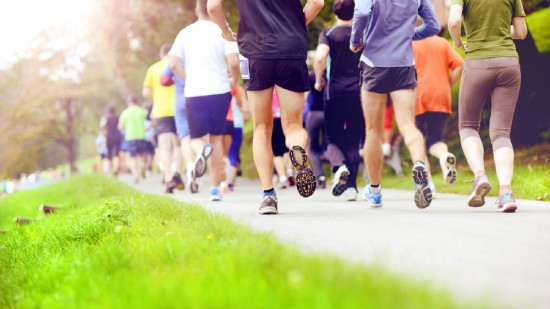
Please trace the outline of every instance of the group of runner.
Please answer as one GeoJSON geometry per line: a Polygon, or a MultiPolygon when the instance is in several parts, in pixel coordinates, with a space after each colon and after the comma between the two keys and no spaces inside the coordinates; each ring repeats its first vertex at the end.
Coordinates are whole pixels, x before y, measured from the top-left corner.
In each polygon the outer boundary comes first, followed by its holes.
{"type": "MultiPolygon", "coordinates": [[[[380,1],[362,0],[335,0],[333,6],[337,21],[334,26],[322,31],[313,62],[314,75],[309,75],[306,63],[308,39],[306,27],[323,8],[323,0],[308,0],[303,8],[300,1],[236,0],[240,16],[238,36],[224,18],[223,0],[197,0],[195,12],[199,20],[181,30],[171,48],[163,47],[161,60],[148,70],[143,96],[153,98],[152,116],[158,140],[159,158],[162,163],[168,192],[183,184],[176,169],[168,169],[183,155],[188,185],[193,193],[198,191],[196,179],[210,169],[210,197],[212,201],[222,200],[221,188],[225,152],[232,166],[237,163],[233,145],[224,142],[224,134],[228,135],[228,120],[242,117],[236,110],[248,111],[246,100],[250,103],[254,124],[253,153],[263,192],[259,214],[278,214],[278,201],[273,182],[274,158],[280,155],[279,148],[287,148],[298,192],[305,197],[311,196],[318,185],[324,186],[325,176],[322,171],[319,132],[327,138],[327,154],[332,170],[332,192],[334,196],[344,195],[346,200],[356,200],[359,192],[356,181],[359,170],[361,144],[369,182],[361,194],[372,207],[382,207],[381,171],[384,153],[388,153],[384,121],[387,105],[392,105],[398,128],[413,161],[414,202],[419,209],[429,207],[435,192],[427,157],[428,153],[439,159],[446,185],[456,182],[456,158],[442,141],[442,134],[451,110],[450,87],[458,81],[464,67],[459,103],[460,135],[466,157],[476,177],[468,202],[470,206],[482,206],[490,187],[483,164],[483,147],[478,132],[482,107],[488,94],[492,96],[491,126],[490,131],[501,190],[497,204],[500,211],[512,212],[518,207],[511,192],[513,151],[510,139],[510,128],[520,84],[518,57],[512,40],[525,38],[526,28],[521,0],[491,1],[490,5],[480,0],[452,0],[449,29],[456,47],[466,49],[466,64],[446,40],[434,36],[442,31],[429,0],[380,1]],[[311,90],[310,109],[305,129],[303,125],[304,93],[311,90]],[[273,140],[275,132],[274,117],[284,135],[284,145],[275,145],[273,140]],[[459,34],[463,16],[469,47],[464,47],[459,34]],[[172,82],[176,84],[176,95],[168,94],[172,82]],[[241,79],[247,93],[239,86],[241,79]],[[488,14],[491,18],[479,18],[488,14]]],[[[243,131],[235,130],[233,141],[240,143],[243,131]]],[[[279,175],[280,182],[287,181],[286,175],[279,175]]]]}

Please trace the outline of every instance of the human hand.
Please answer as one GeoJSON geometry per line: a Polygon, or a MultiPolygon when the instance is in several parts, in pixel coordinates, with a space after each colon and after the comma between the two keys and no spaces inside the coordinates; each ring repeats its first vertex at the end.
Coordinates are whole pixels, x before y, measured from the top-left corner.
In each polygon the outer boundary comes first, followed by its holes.
{"type": "Polygon", "coordinates": [[[317,91],[321,91],[324,87],[326,84],[326,82],[323,78],[321,81],[317,81],[315,82],[314,87],[317,91]]]}
{"type": "Polygon", "coordinates": [[[237,36],[228,25],[222,32],[222,37],[226,40],[231,42],[235,42],[237,40],[237,36]]]}
{"type": "Polygon", "coordinates": [[[356,53],[363,49],[363,43],[361,42],[360,41],[359,45],[355,46],[352,46],[354,45],[350,43],[350,50],[355,53],[356,53]]]}

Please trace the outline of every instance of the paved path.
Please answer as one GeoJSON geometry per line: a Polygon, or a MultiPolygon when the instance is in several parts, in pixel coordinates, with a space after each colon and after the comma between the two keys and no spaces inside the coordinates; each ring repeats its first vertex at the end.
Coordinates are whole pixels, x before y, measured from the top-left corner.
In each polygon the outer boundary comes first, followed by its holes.
{"type": "MultiPolygon", "coordinates": [[[[476,210],[465,205],[466,197],[458,195],[440,194],[428,209],[421,210],[416,208],[412,200],[412,192],[384,189],[384,208],[372,210],[365,201],[347,202],[331,196],[329,190],[318,190],[311,198],[305,199],[299,196],[295,189],[278,190],[280,215],[274,216],[261,216],[257,214],[260,198],[259,182],[239,178],[236,191],[225,195],[223,202],[210,202],[204,185],[200,194],[191,195],[188,191],[173,194],[178,200],[195,202],[213,212],[220,213],[256,230],[272,232],[279,240],[297,245],[303,250],[318,253],[328,253],[361,263],[381,263],[392,271],[431,282],[435,285],[453,290],[459,299],[485,297],[497,306],[504,305],[516,308],[550,308],[550,203],[520,201],[518,213],[513,214],[497,213],[494,204],[495,198],[488,198],[485,206],[476,210]]],[[[135,186],[145,192],[162,194],[163,188],[160,184],[160,179],[154,177],[135,186]]]]}

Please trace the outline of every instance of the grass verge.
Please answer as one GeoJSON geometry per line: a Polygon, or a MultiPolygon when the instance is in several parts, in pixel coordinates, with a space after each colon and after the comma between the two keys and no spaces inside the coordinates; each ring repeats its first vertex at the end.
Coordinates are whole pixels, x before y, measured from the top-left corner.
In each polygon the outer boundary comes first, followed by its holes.
{"type": "MultiPolygon", "coordinates": [[[[517,198],[532,200],[550,201],[550,143],[546,143],[520,150],[516,150],[515,157],[515,161],[514,176],[512,185],[514,194],[517,198]]],[[[475,178],[469,169],[465,160],[459,161],[457,182],[451,186],[444,185],[443,179],[438,161],[430,158],[431,167],[433,174],[432,176],[438,193],[446,193],[469,194],[473,183],[467,181],[475,178]]],[[[404,162],[404,177],[399,177],[394,175],[389,168],[385,168],[383,175],[382,181],[384,188],[394,188],[399,189],[412,190],[413,184],[412,179],[408,176],[412,167],[406,162],[404,162]]],[[[490,181],[493,187],[489,195],[494,196],[498,196],[498,181],[491,153],[486,158],[486,170],[490,181]]],[[[364,180],[361,180],[361,184],[364,185],[364,180]]]]}
{"type": "Polygon", "coordinates": [[[198,206],[186,205],[169,198],[141,194],[113,180],[98,176],[76,176],[39,189],[18,193],[0,200],[0,226],[11,230],[0,235],[0,308],[300,308],[447,308],[462,307],[448,293],[419,282],[391,274],[375,266],[367,268],[329,258],[306,256],[293,247],[280,245],[267,234],[255,233],[232,222],[226,218],[208,213],[198,206]],[[62,211],[47,218],[23,227],[10,226],[9,219],[16,215],[37,217],[36,207],[43,202],[64,207],[62,211]]]}

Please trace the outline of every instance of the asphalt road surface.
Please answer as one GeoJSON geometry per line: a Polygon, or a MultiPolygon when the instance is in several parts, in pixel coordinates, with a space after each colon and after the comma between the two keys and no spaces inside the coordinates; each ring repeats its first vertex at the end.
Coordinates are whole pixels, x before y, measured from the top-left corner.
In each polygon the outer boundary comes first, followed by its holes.
{"type": "MultiPolygon", "coordinates": [[[[485,207],[473,209],[466,205],[466,196],[440,193],[428,209],[417,209],[414,204],[411,191],[383,189],[384,206],[380,209],[373,209],[361,198],[355,202],[348,202],[332,196],[329,189],[319,190],[310,198],[302,198],[295,189],[277,190],[279,202],[279,215],[263,216],[257,214],[261,196],[259,181],[239,179],[234,192],[226,193],[222,202],[209,202],[207,180],[202,183],[199,194],[192,194],[187,191],[178,191],[172,196],[178,200],[195,203],[210,211],[225,215],[240,223],[253,229],[270,233],[282,242],[294,244],[304,251],[337,256],[350,261],[368,264],[374,263],[383,265],[393,272],[428,282],[452,291],[458,299],[486,299],[497,307],[503,306],[515,308],[550,308],[550,202],[519,201],[519,210],[513,214],[497,213],[494,198],[487,198],[485,207]]],[[[147,193],[164,194],[158,175],[134,185],[128,177],[122,177],[123,181],[147,193]]]]}

